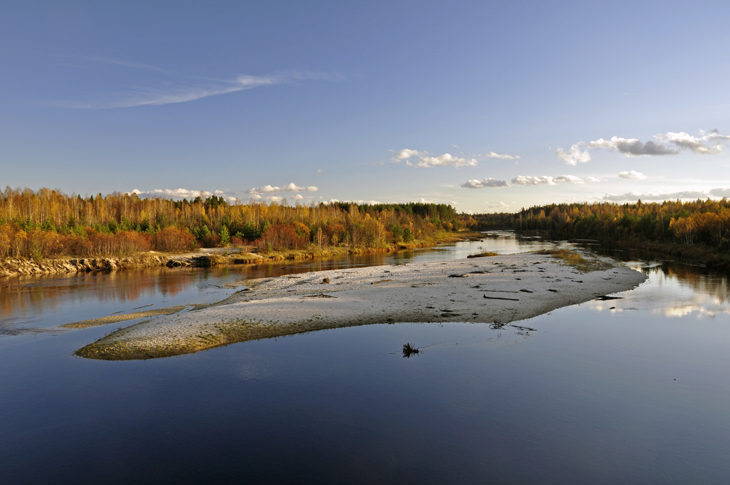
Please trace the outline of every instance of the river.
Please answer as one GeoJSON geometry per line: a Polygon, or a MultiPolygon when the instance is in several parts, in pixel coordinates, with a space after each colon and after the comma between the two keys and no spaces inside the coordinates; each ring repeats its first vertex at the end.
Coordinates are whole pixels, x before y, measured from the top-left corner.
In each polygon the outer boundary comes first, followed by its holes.
{"type": "Polygon", "coordinates": [[[285,483],[384,482],[431,483],[504,481],[510,483],[727,483],[730,476],[727,454],[730,447],[730,291],[727,274],[667,261],[623,255],[627,265],[650,276],[646,283],[615,300],[593,301],[502,327],[466,323],[377,325],[330,330],[237,344],[188,355],[144,361],[106,362],[73,357],[73,351],[130,322],[80,330],[61,330],[58,325],[136,309],[211,302],[231,293],[224,284],[246,278],[367,265],[461,258],[480,249],[508,253],[549,247],[552,243],[497,232],[481,241],[460,243],[431,250],[271,266],[132,271],[109,274],[0,279],[0,475],[3,483],[237,481],[285,483]],[[408,341],[422,350],[406,359],[400,349],[408,341]]]}

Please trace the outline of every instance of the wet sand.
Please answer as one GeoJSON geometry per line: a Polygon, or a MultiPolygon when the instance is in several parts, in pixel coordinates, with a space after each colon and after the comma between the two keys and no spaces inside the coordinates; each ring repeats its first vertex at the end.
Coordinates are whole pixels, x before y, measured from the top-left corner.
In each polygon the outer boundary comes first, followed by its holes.
{"type": "Polygon", "coordinates": [[[559,259],[539,254],[518,254],[481,258],[325,271],[241,282],[248,287],[220,302],[205,308],[152,319],[115,332],[77,351],[82,357],[111,360],[144,359],[177,355],[242,341],[324,329],[377,323],[462,321],[475,323],[502,324],[534,317],[561,307],[580,303],[609,294],[633,289],[647,278],[642,273],[614,264],[608,269],[583,273],[559,259]]]}

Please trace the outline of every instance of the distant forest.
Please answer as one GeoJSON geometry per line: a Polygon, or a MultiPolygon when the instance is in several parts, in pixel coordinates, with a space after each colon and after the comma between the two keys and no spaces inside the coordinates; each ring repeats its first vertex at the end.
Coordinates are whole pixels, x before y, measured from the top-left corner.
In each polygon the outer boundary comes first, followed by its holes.
{"type": "Polygon", "coordinates": [[[726,263],[730,258],[730,202],[724,198],[720,200],[700,199],[691,202],[671,201],[646,203],[639,201],[633,204],[595,203],[556,204],[527,208],[515,213],[501,213],[464,216],[462,220],[464,225],[475,230],[502,229],[512,229],[518,232],[538,231],[556,239],[595,239],[606,245],[625,245],[665,251],[671,249],[674,254],[697,257],[699,253],[713,253],[726,263]]]}
{"type": "Polygon", "coordinates": [[[63,255],[86,256],[125,256],[144,251],[180,251],[245,243],[254,245],[263,251],[302,249],[310,247],[346,246],[372,248],[430,238],[441,232],[458,230],[462,219],[450,205],[420,203],[364,205],[344,202],[289,206],[284,203],[270,203],[229,204],[221,197],[213,196],[191,200],[178,200],[159,198],[140,199],[137,195],[120,193],[83,197],[45,188],[37,191],[8,188],[0,193],[0,257],[24,257],[37,259],[63,255]]]}

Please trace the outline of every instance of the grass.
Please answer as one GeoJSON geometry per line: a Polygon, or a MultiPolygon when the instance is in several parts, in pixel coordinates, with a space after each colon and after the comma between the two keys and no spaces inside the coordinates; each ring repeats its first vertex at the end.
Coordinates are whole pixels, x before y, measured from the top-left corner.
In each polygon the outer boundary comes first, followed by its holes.
{"type": "Polygon", "coordinates": [[[496,253],[492,251],[488,251],[480,247],[481,251],[477,253],[473,253],[466,257],[469,258],[487,258],[493,256],[499,256],[499,253],[496,253]]]}
{"type": "Polygon", "coordinates": [[[591,259],[587,259],[579,252],[574,250],[564,249],[554,249],[537,251],[536,254],[543,254],[552,256],[563,260],[563,264],[572,266],[584,273],[595,271],[602,271],[614,267],[614,265],[610,263],[597,258],[591,259]]]}

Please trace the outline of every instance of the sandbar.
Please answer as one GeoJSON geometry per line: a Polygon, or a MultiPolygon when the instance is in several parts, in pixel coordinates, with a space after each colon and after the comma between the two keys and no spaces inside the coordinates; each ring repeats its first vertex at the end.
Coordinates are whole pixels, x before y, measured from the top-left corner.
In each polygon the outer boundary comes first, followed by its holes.
{"type": "Polygon", "coordinates": [[[244,281],[245,288],[220,302],[206,307],[151,319],[117,331],[78,350],[75,354],[89,358],[112,360],[144,359],[185,354],[231,343],[325,329],[380,323],[413,322],[466,322],[500,324],[531,318],[565,306],[577,304],[610,294],[633,289],[646,279],[645,275],[606,258],[592,257],[602,263],[603,270],[583,272],[550,255],[524,253],[481,258],[333,270],[244,281]]]}

